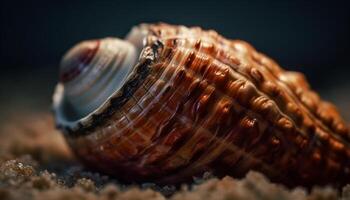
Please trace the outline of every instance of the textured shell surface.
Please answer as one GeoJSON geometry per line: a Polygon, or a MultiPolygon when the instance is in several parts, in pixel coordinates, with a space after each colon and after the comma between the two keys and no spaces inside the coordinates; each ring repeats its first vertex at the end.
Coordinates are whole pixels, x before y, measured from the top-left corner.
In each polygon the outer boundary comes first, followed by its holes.
{"type": "Polygon", "coordinates": [[[133,28],[125,39],[109,38],[87,41],[80,43],[67,52],[61,62],[60,77],[53,99],[53,105],[57,126],[63,131],[68,142],[78,157],[89,166],[129,182],[154,181],[161,184],[187,182],[194,176],[210,171],[219,176],[228,175],[240,178],[250,170],[261,171],[272,180],[291,186],[305,186],[330,184],[342,185],[350,182],[350,131],[333,105],[321,99],[318,94],[311,90],[304,76],[300,73],[283,70],[276,62],[256,50],[244,41],[227,39],[212,30],[159,23],[160,24],[142,24],[133,28]]]}

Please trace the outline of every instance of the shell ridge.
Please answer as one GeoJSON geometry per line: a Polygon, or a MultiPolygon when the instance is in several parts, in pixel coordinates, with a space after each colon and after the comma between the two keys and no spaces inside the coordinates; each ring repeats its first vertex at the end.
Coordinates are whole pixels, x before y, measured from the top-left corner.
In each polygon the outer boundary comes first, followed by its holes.
{"type": "MultiPolygon", "coordinates": [[[[298,76],[302,76],[302,78],[298,78],[298,83],[301,87],[298,88],[298,90],[302,91],[301,93],[306,96],[311,97],[307,94],[315,94],[317,97],[313,103],[318,104],[322,106],[328,102],[322,100],[309,86],[307,82],[303,76],[298,73],[297,74],[293,72],[283,70],[278,64],[273,64],[278,67],[279,70],[273,70],[265,65],[264,62],[259,62],[259,60],[254,58],[254,55],[251,55],[251,60],[259,66],[264,67],[261,69],[266,69],[269,74],[273,76],[274,80],[284,88],[290,94],[292,98],[299,103],[308,115],[310,119],[315,120],[317,124],[334,137],[340,141],[345,142],[349,144],[349,139],[344,136],[340,134],[331,126],[326,126],[328,125],[325,121],[320,115],[318,111],[314,109],[308,109],[310,108],[305,102],[301,100],[298,94],[291,88],[289,86],[287,82],[280,78],[286,74],[292,73],[298,76]]],[[[334,117],[341,123],[339,118],[340,118],[339,114],[332,109],[333,112],[336,113],[334,117]]],[[[264,59],[270,59],[266,55],[264,59]]],[[[259,57],[260,55],[256,55],[255,57],[259,57]]],[[[274,61],[269,61],[272,62],[274,61]]]]}
{"type": "MultiPolygon", "coordinates": [[[[279,80],[278,76],[281,76],[279,75],[275,75],[269,68],[265,67],[264,68],[273,76],[274,76],[275,83],[276,83],[282,87],[289,95],[295,102],[298,106],[299,104],[303,110],[303,111],[309,118],[310,119],[314,121],[317,126],[318,127],[323,129],[326,133],[330,135],[339,141],[341,141],[350,145],[349,141],[345,140],[347,139],[343,137],[329,127],[324,124],[323,120],[318,118],[317,114],[313,112],[311,112],[307,109],[305,104],[301,101],[292,89],[290,89],[286,83],[280,80],[279,80]]],[[[258,65],[260,64],[258,63],[257,63],[258,65]]],[[[322,103],[322,102],[323,101],[319,102],[322,103]]],[[[280,72],[283,73],[285,72],[280,72]]]]}
{"type": "MultiPolygon", "coordinates": [[[[318,121],[317,125],[332,135],[336,139],[346,143],[349,145],[349,143],[342,138],[339,138],[338,134],[336,134],[322,123],[320,123],[318,118],[313,114],[309,114],[309,118],[314,121],[314,120],[318,121]]],[[[292,92],[288,86],[284,86],[283,88],[288,90],[290,91],[289,96],[295,100],[297,104],[298,104],[302,103],[302,106],[303,104],[304,103],[300,101],[299,98],[296,97],[293,91],[292,92]]],[[[245,77],[249,80],[252,80],[248,77],[250,77],[244,70],[241,72],[238,71],[231,67],[231,69],[232,69],[241,74],[245,74],[247,75],[243,77],[245,77]]],[[[272,76],[273,74],[273,73],[270,68],[266,67],[263,64],[262,66],[267,69],[267,71],[271,73],[272,76]]],[[[279,80],[276,76],[275,81],[276,81],[275,83],[279,84],[279,80]]],[[[303,107],[303,109],[308,115],[308,110],[307,109],[303,107]]],[[[264,92],[262,93],[266,94],[269,98],[273,99],[275,98],[270,98],[272,97],[264,92]]],[[[229,52],[233,50],[227,49],[229,52]]],[[[284,114],[290,118],[285,112],[284,114]]],[[[227,39],[223,39],[224,41],[227,39]]],[[[282,72],[282,69],[281,70],[282,72]]]]}

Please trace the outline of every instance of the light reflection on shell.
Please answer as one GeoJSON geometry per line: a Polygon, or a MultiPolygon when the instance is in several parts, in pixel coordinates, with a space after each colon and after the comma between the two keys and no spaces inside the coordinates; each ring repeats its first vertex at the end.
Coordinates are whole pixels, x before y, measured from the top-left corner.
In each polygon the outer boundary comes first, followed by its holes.
{"type": "Polygon", "coordinates": [[[62,129],[71,147],[81,160],[88,165],[127,181],[154,181],[160,183],[179,183],[190,180],[192,176],[211,170],[216,175],[230,175],[240,178],[250,170],[256,170],[264,173],[272,180],[284,183],[289,186],[301,185],[308,186],[318,184],[344,184],[350,181],[350,132],[333,105],[322,100],[310,87],[302,74],[283,70],[273,60],[258,52],[246,42],[226,39],[212,30],[207,31],[196,27],[175,26],[162,24],[145,24],[135,27],[124,41],[112,38],[81,43],[67,53],[61,64],[61,79],[54,96],[54,109],[58,127],[62,129]],[[101,44],[108,45],[113,48],[101,47],[101,44]]]}

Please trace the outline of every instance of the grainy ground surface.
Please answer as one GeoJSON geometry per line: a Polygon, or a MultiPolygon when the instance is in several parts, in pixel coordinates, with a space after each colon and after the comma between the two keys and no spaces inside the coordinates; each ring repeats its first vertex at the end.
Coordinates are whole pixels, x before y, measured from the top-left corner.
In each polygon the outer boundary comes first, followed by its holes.
{"type": "MultiPolygon", "coordinates": [[[[173,186],[160,187],[151,183],[147,183],[140,185],[126,185],[111,177],[91,171],[85,168],[74,158],[60,133],[54,129],[53,121],[50,111],[50,100],[55,82],[51,73],[45,73],[50,76],[43,75],[41,81],[33,81],[30,75],[17,79],[10,79],[2,80],[0,86],[0,199],[18,199],[22,200],[41,199],[67,200],[74,199],[86,199],[90,200],[99,199],[105,200],[136,199],[150,199],[159,200],[168,199],[175,200],[186,199],[190,200],[211,199],[221,200],[240,199],[246,200],[263,199],[271,199],[312,200],[321,199],[325,200],[332,199],[350,200],[350,184],[338,190],[330,187],[314,188],[308,192],[302,188],[286,189],[284,186],[272,183],[260,173],[254,172],[248,173],[245,178],[240,180],[230,177],[216,178],[207,173],[199,178],[195,178],[193,184],[185,185],[177,189],[173,186]]],[[[334,85],[322,90],[321,96],[335,103],[346,120],[350,122],[350,84],[334,83],[334,85]]]]}

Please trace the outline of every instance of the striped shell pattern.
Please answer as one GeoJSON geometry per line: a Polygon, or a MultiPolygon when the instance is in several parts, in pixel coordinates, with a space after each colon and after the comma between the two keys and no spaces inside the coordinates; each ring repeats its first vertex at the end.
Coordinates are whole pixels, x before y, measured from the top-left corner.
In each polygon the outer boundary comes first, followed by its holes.
{"type": "Polygon", "coordinates": [[[301,73],[286,71],[271,59],[257,51],[248,43],[238,40],[229,40],[212,30],[203,30],[197,26],[191,28],[161,23],[157,24],[144,24],[134,27],[125,40],[114,38],[87,41],[77,45],[66,54],[61,63],[60,81],[54,95],[54,109],[57,125],[65,134],[66,139],[77,156],[89,166],[129,182],[154,181],[161,184],[186,182],[208,170],[218,176],[229,175],[240,178],[250,170],[260,171],[276,182],[281,182],[289,186],[301,185],[305,186],[330,184],[341,185],[350,182],[350,136],[348,128],[332,104],[322,100],[310,87],[301,73]]]}

